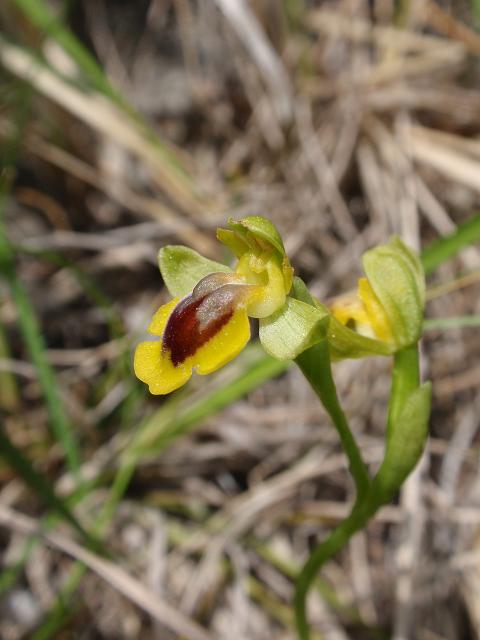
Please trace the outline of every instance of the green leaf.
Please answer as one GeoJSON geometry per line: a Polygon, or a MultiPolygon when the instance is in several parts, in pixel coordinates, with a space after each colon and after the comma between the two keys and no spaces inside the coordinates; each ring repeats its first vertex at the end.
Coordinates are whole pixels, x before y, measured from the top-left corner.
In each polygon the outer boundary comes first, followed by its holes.
{"type": "Polygon", "coordinates": [[[252,239],[261,245],[265,242],[274,247],[282,257],[286,254],[282,239],[278,231],[272,222],[262,216],[249,216],[237,221],[229,218],[228,225],[233,231],[239,234],[242,239],[247,243],[252,239]]]}
{"type": "Polygon", "coordinates": [[[158,258],[160,270],[165,283],[171,295],[175,297],[179,296],[183,297],[191,292],[196,284],[204,277],[215,272],[232,272],[229,266],[207,259],[192,249],[181,245],[168,245],[159,250],[158,258]]]}
{"type": "Polygon", "coordinates": [[[458,227],[454,233],[440,238],[432,243],[422,251],[421,258],[425,271],[428,274],[444,262],[453,257],[463,249],[475,243],[480,241],[480,215],[477,214],[458,227]]]}
{"type": "Polygon", "coordinates": [[[366,252],[362,258],[365,273],[372,288],[387,316],[397,348],[402,347],[415,343],[421,335],[425,302],[425,280],[422,265],[417,255],[407,247],[403,243],[399,238],[393,238],[388,245],[380,245],[366,252]]]}
{"type": "Polygon", "coordinates": [[[304,351],[326,337],[330,315],[313,306],[292,298],[288,297],[284,307],[269,317],[261,319],[259,333],[261,344],[268,353],[279,360],[290,360],[295,358],[304,351]]]}
{"type": "Polygon", "coordinates": [[[410,394],[394,422],[388,436],[384,460],[373,482],[373,494],[378,496],[382,503],[390,500],[416,466],[422,454],[428,434],[428,422],[430,414],[431,398],[431,383],[427,382],[410,394]]]}

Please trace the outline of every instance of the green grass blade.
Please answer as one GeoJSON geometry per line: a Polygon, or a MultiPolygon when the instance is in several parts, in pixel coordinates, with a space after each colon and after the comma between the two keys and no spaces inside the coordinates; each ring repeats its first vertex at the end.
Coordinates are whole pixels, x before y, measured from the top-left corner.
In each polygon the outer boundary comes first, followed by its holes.
{"type": "Polygon", "coordinates": [[[19,559],[12,564],[3,564],[0,574],[0,596],[6,593],[18,580],[20,578],[29,555],[36,543],[35,538],[28,538],[23,544],[23,546],[19,554],[19,559]]]}
{"type": "Polygon", "coordinates": [[[469,315],[465,316],[458,316],[446,318],[432,318],[424,320],[424,331],[435,330],[444,330],[474,327],[480,327],[480,315],[469,315]]]}
{"type": "MultiPolygon", "coordinates": [[[[20,399],[18,387],[15,377],[9,370],[0,370],[0,409],[3,409],[11,413],[20,407],[20,399]]],[[[3,325],[0,321],[0,359],[6,359],[10,357],[10,353],[3,325]]]]}
{"type": "Polygon", "coordinates": [[[46,357],[44,341],[36,315],[25,288],[16,275],[13,263],[13,258],[0,226],[0,264],[3,274],[7,281],[18,313],[19,323],[28,352],[35,367],[48,411],[53,432],[55,437],[62,446],[69,467],[72,472],[78,471],[80,464],[80,457],[72,428],[62,405],[54,372],[46,357]]]}
{"type": "Polygon", "coordinates": [[[472,13],[473,13],[474,18],[477,28],[480,23],[480,0],[471,0],[472,13]]]}
{"type": "Polygon", "coordinates": [[[76,474],[80,465],[80,457],[70,424],[62,405],[54,372],[46,357],[44,341],[34,308],[22,283],[16,274],[14,252],[9,242],[4,225],[4,213],[16,163],[17,153],[29,114],[32,93],[30,87],[21,84],[18,93],[19,106],[13,135],[5,143],[3,149],[3,170],[0,176],[0,273],[8,283],[17,312],[21,332],[30,357],[35,367],[50,419],[52,430],[57,441],[61,444],[70,470],[76,474]]]}
{"type": "Polygon", "coordinates": [[[79,522],[65,502],[59,497],[56,494],[44,475],[36,471],[30,462],[23,454],[10,440],[0,425],[0,455],[5,461],[29,487],[37,495],[55,512],[59,514],[64,520],[68,521],[87,543],[91,545],[95,542],[79,522]]]}
{"type": "Polygon", "coordinates": [[[422,251],[421,256],[422,263],[426,273],[429,274],[440,265],[456,255],[463,249],[477,242],[480,242],[480,215],[477,214],[462,224],[458,226],[455,232],[449,235],[437,239],[422,251]]]}
{"type": "Polygon", "coordinates": [[[56,638],[61,630],[75,614],[78,608],[78,602],[73,602],[73,597],[80,584],[81,581],[87,570],[85,566],[76,561],[69,575],[65,584],[61,589],[54,603],[40,627],[35,630],[30,636],[31,640],[47,640],[50,638],[56,638]]]}
{"type": "Polygon", "coordinates": [[[169,166],[171,170],[175,170],[177,178],[185,181],[185,187],[194,188],[192,179],[176,154],[156,135],[143,118],[125,99],[117,89],[113,86],[102,68],[87,48],[53,12],[45,0],[12,0],[17,8],[41,31],[59,44],[77,65],[92,88],[105,96],[124,112],[143,132],[157,152],[169,166]]]}
{"type": "Polygon", "coordinates": [[[259,345],[251,345],[228,370],[223,372],[221,386],[214,382],[213,388],[208,388],[197,399],[191,398],[186,402],[186,395],[182,392],[176,394],[142,424],[135,437],[124,451],[109,497],[105,504],[100,527],[108,522],[127,488],[139,460],[143,455],[157,453],[163,450],[178,438],[189,432],[198,424],[243,396],[264,382],[283,372],[291,363],[277,360],[265,354],[259,345]],[[230,375],[231,379],[225,385],[225,377],[230,375]]]}
{"type": "Polygon", "coordinates": [[[73,34],[67,29],[46,3],[41,0],[13,0],[16,7],[27,16],[30,21],[39,29],[54,40],[66,51],[82,70],[93,86],[99,91],[118,103],[122,103],[122,99],[113,88],[95,59],[73,34]]]}
{"type": "MultiPolygon", "coordinates": [[[[197,400],[190,398],[188,402],[181,402],[182,394],[178,397],[174,397],[148,419],[132,447],[136,453],[155,453],[161,451],[173,440],[189,432],[195,425],[228,406],[267,380],[284,371],[291,363],[277,360],[266,354],[259,345],[252,345],[242,356],[235,366],[241,369],[227,384],[214,384],[213,389],[207,389],[197,400]]],[[[226,371],[221,377],[225,380],[226,371]]]]}

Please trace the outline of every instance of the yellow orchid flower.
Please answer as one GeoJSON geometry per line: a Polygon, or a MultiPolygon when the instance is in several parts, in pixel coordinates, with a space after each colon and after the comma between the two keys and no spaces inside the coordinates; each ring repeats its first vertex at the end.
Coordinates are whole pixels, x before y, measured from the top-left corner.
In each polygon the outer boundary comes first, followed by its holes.
{"type": "Polygon", "coordinates": [[[366,276],[358,280],[358,291],[335,298],[328,307],[333,317],[330,325],[329,336],[333,355],[343,357],[363,357],[369,347],[372,354],[387,355],[415,343],[421,335],[425,302],[425,282],[423,269],[417,255],[412,251],[398,238],[392,238],[388,244],[378,246],[366,252],[362,258],[366,276]],[[345,328],[349,329],[357,334],[357,345],[346,346],[348,339],[345,328]],[[342,344],[337,355],[335,336],[342,333],[342,344]],[[359,343],[360,336],[369,339],[370,343],[359,343]],[[339,328],[339,323],[344,329],[339,328]]]}
{"type": "Polygon", "coordinates": [[[279,358],[293,358],[315,340],[315,327],[324,314],[301,302],[288,298],[292,283],[293,273],[277,230],[269,221],[258,216],[251,216],[237,222],[229,221],[230,229],[218,229],[218,236],[239,258],[234,271],[224,265],[207,260],[187,247],[164,247],[159,254],[160,268],[168,289],[175,297],[155,313],[148,330],[158,340],[141,342],[135,350],[134,367],[137,378],[148,384],[151,394],[167,394],[186,383],[194,372],[201,375],[212,373],[230,361],[244,348],[250,337],[250,317],[260,319],[260,338],[266,350],[279,358]]]}
{"type": "Polygon", "coordinates": [[[388,318],[385,313],[369,282],[366,278],[360,278],[358,282],[358,291],[348,293],[342,296],[335,298],[329,306],[330,311],[334,317],[344,325],[355,330],[361,335],[371,338],[376,338],[388,342],[392,340],[392,330],[390,326],[388,318]]]}

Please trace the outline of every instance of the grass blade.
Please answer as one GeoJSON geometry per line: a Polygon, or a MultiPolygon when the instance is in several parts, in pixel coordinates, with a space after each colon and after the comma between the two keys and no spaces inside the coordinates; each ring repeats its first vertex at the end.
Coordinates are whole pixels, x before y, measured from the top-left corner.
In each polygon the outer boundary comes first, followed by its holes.
{"type": "MultiPolygon", "coordinates": [[[[156,453],[162,450],[173,440],[189,432],[195,425],[228,406],[264,382],[284,371],[292,363],[277,360],[266,354],[259,345],[252,345],[245,353],[235,369],[237,373],[227,384],[215,385],[213,389],[208,390],[197,399],[190,399],[188,403],[181,401],[182,393],[178,397],[174,397],[148,419],[132,447],[136,453],[156,453]]],[[[226,376],[224,371],[222,379],[226,376]]]]}
{"type": "Polygon", "coordinates": [[[430,273],[443,263],[456,255],[463,249],[475,243],[480,241],[480,215],[476,214],[464,223],[458,226],[455,232],[449,235],[441,237],[433,242],[422,251],[421,256],[422,263],[427,274],[430,273]]]}
{"type": "Polygon", "coordinates": [[[80,465],[80,457],[70,424],[62,405],[54,372],[46,358],[44,341],[34,308],[22,283],[16,274],[15,263],[15,255],[7,237],[3,222],[4,212],[10,188],[10,179],[14,172],[9,170],[15,166],[16,153],[20,142],[21,133],[24,129],[23,125],[28,114],[30,90],[24,93],[24,101],[13,137],[5,144],[4,170],[0,177],[0,272],[8,283],[18,315],[19,324],[27,350],[35,367],[50,419],[52,430],[56,439],[62,446],[69,468],[73,473],[77,473],[80,465]]]}
{"type": "MultiPolygon", "coordinates": [[[[20,399],[18,387],[14,376],[9,370],[0,370],[0,408],[10,412],[12,412],[18,409],[20,405],[20,399]]],[[[2,324],[0,321],[0,359],[9,358],[10,354],[4,329],[2,324]]]]}
{"type": "Polygon", "coordinates": [[[446,318],[434,318],[426,319],[424,323],[424,331],[435,330],[444,330],[474,327],[480,327],[480,315],[468,315],[466,316],[458,316],[446,318]]]}
{"type": "Polygon", "coordinates": [[[7,281],[18,313],[19,323],[28,352],[37,372],[38,378],[49,414],[51,424],[54,435],[63,448],[69,468],[73,472],[78,471],[80,464],[80,457],[71,426],[62,405],[54,373],[46,357],[44,340],[34,310],[24,286],[16,276],[13,262],[13,258],[2,229],[0,226],[0,264],[3,274],[7,281]]]}
{"type": "Polygon", "coordinates": [[[16,473],[39,497],[45,501],[52,510],[57,513],[65,520],[71,524],[87,544],[96,546],[94,541],[79,522],[67,505],[62,499],[57,496],[44,475],[36,471],[30,462],[23,454],[10,440],[0,425],[0,455],[6,462],[16,473]]]}
{"type": "Polygon", "coordinates": [[[267,355],[259,345],[251,345],[229,369],[221,374],[222,383],[204,391],[200,397],[190,399],[188,403],[184,402],[186,395],[181,392],[176,394],[143,423],[135,437],[124,451],[109,497],[106,502],[100,524],[100,528],[109,521],[117,505],[126,490],[138,462],[144,455],[158,453],[167,447],[178,438],[190,432],[194,427],[266,381],[283,372],[291,363],[277,360],[267,355]],[[232,376],[225,385],[225,377],[232,376]]]}
{"type": "MultiPolygon", "coordinates": [[[[159,138],[144,119],[111,84],[107,76],[92,54],[83,44],[55,14],[44,0],[13,0],[16,7],[45,35],[57,43],[76,64],[91,88],[108,99],[111,107],[111,118],[117,120],[116,125],[123,130],[122,138],[128,142],[127,146],[134,146],[133,152],[142,155],[147,164],[161,175],[164,189],[188,211],[192,208],[200,213],[204,204],[194,180],[172,147],[159,138]],[[123,114],[129,120],[119,118],[123,114]]],[[[70,90],[79,89],[71,84],[71,78],[64,78],[44,60],[40,62],[37,55],[27,49],[17,47],[17,57],[31,57],[32,72],[35,67],[39,71],[27,78],[37,90],[42,91],[41,84],[36,83],[35,76],[48,69],[57,77],[57,81],[70,84],[70,90]]],[[[87,98],[81,91],[76,90],[78,102],[87,98]]],[[[93,99],[89,108],[99,109],[100,105],[93,99]]],[[[57,94],[67,92],[67,87],[58,86],[57,94]]],[[[65,108],[71,109],[71,101],[65,108]]]]}

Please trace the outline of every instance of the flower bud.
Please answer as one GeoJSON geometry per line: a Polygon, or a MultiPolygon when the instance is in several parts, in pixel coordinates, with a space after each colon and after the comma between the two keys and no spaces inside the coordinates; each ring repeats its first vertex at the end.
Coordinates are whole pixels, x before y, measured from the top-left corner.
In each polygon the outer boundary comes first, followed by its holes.
{"type": "Polygon", "coordinates": [[[333,317],[329,333],[333,358],[356,358],[368,355],[389,355],[418,341],[421,335],[425,302],[425,280],[422,265],[417,255],[394,236],[388,244],[375,247],[364,254],[362,260],[366,278],[360,278],[357,292],[336,298],[329,306],[333,317]]]}
{"type": "Polygon", "coordinates": [[[362,260],[370,291],[369,295],[370,303],[368,310],[374,328],[377,320],[377,334],[379,338],[393,342],[397,350],[415,343],[419,340],[422,331],[425,303],[425,278],[423,269],[418,256],[397,237],[393,237],[387,245],[381,245],[370,250],[365,253],[362,260]],[[379,335],[378,326],[382,327],[385,332],[383,336],[379,335]]]}

